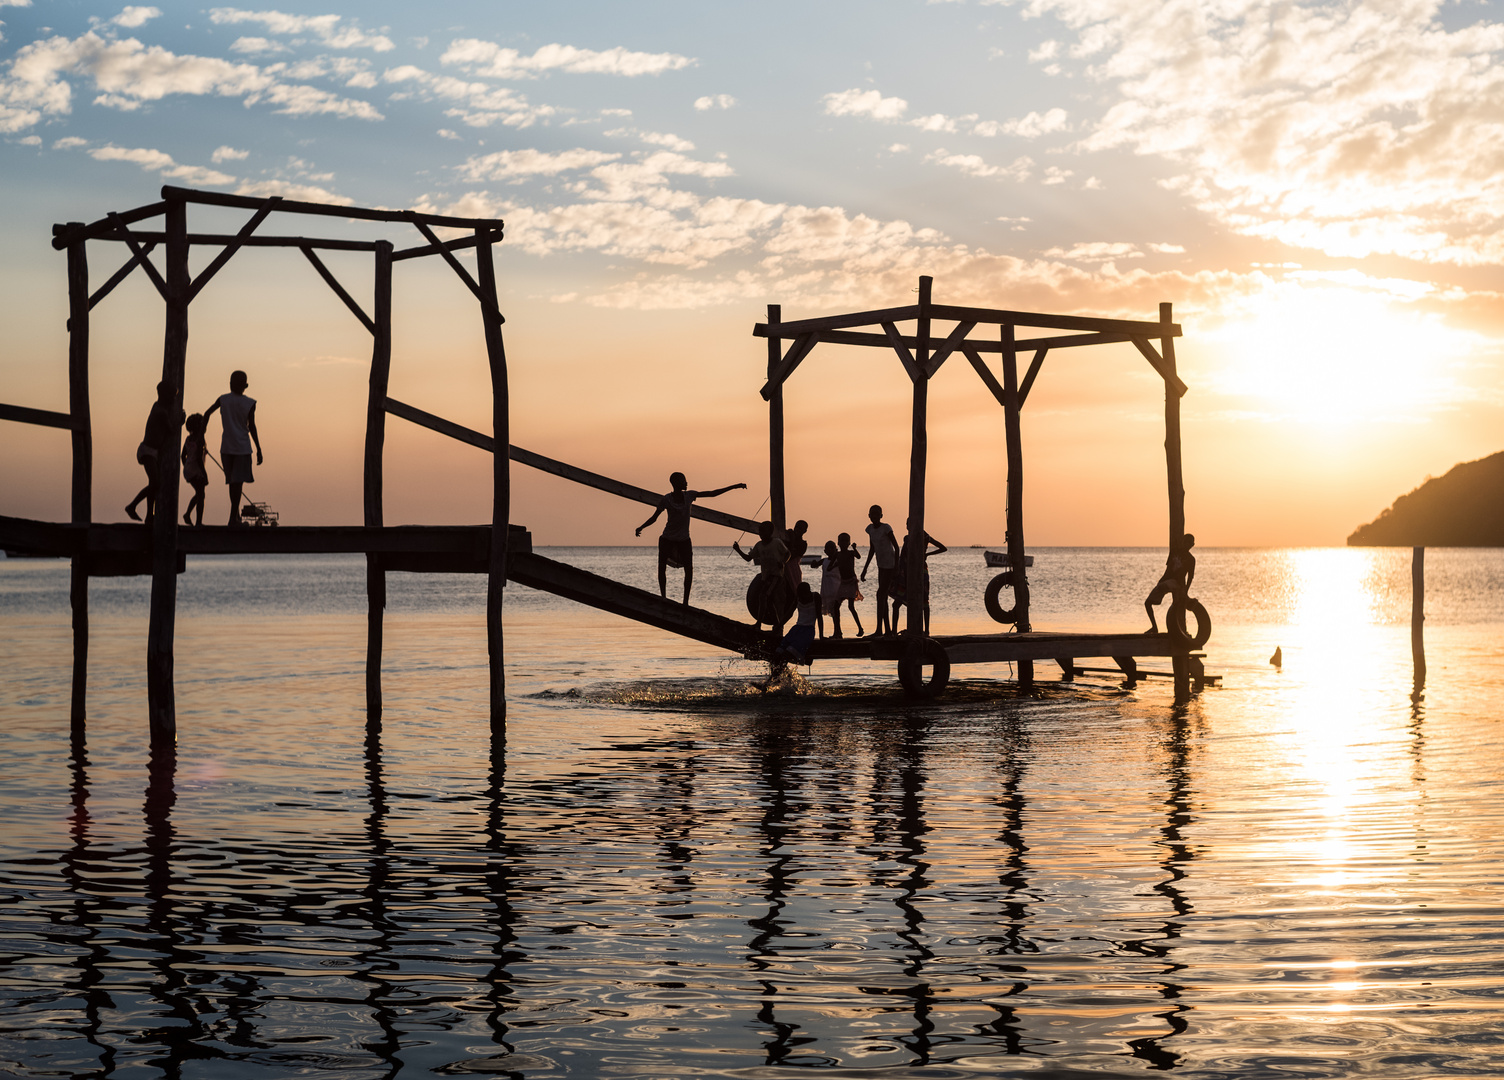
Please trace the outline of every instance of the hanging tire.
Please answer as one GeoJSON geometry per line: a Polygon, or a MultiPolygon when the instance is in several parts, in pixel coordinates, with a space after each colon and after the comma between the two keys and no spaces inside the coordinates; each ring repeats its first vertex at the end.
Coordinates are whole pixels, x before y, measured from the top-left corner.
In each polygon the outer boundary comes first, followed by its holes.
{"type": "Polygon", "coordinates": [[[795,610],[796,600],[785,578],[758,575],[749,584],[746,596],[746,604],[750,615],[758,622],[776,626],[786,622],[795,610]]]}
{"type": "Polygon", "coordinates": [[[987,613],[994,621],[1004,624],[1013,624],[1017,622],[1017,605],[1005,609],[1001,606],[1000,593],[1003,588],[1011,589],[1015,586],[1014,573],[1011,569],[994,577],[985,588],[984,603],[987,613]]]}
{"type": "Polygon", "coordinates": [[[1172,603],[1167,615],[1167,626],[1170,637],[1175,644],[1192,649],[1200,649],[1208,642],[1211,632],[1211,620],[1205,608],[1198,599],[1188,598],[1182,602],[1178,600],[1172,603]],[[1196,630],[1194,637],[1187,629],[1187,613],[1195,618],[1196,630]]]}
{"type": "Polygon", "coordinates": [[[948,684],[951,666],[948,655],[939,642],[932,638],[925,638],[919,659],[904,658],[898,662],[898,677],[909,697],[924,699],[937,699],[943,694],[948,684]],[[932,670],[927,681],[924,676],[924,668],[927,664],[932,670]]]}

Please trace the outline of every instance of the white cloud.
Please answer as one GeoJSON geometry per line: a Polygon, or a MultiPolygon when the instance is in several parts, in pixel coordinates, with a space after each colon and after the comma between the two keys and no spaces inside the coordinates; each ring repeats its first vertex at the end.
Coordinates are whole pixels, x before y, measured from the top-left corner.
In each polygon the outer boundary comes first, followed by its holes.
{"type": "Polygon", "coordinates": [[[1338,256],[1390,253],[1430,261],[1488,265],[1504,259],[1504,63],[1504,23],[1488,20],[1491,8],[1445,9],[1441,0],[1309,0],[1299,3],[1251,0],[1213,6],[1180,0],[1148,8],[1134,0],[1029,0],[1031,14],[1054,16],[1077,36],[1068,51],[1114,97],[1081,148],[1099,150],[1121,147],[1168,160],[1183,170],[1171,185],[1228,229],[1338,256]]]}
{"type": "Polygon", "coordinates": [[[167,178],[181,180],[192,186],[222,186],[235,182],[234,177],[206,167],[177,164],[170,155],[158,150],[145,148],[128,148],[110,145],[87,151],[96,160],[110,162],[118,161],[132,163],[148,171],[157,172],[167,178]]]}
{"type": "Polygon", "coordinates": [[[19,7],[31,7],[31,0],[0,0],[0,9],[8,6],[19,7]]]}
{"type": "Polygon", "coordinates": [[[972,129],[973,134],[989,137],[1004,135],[1031,138],[1068,129],[1068,113],[1062,108],[1053,108],[1044,113],[1031,112],[1024,117],[1001,122],[991,121],[977,122],[972,129]]]}
{"type": "Polygon", "coordinates": [[[227,145],[221,145],[211,154],[211,161],[216,164],[231,160],[244,160],[249,156],[249,152],[231,147],[227,145]]]}
{"type": "Polygon", "coordinates": [[[712,96],[708,95],[697,98],[694,103],[694,109],[701,111],[716,109],[730,109],[736,105],[736,99],[728,94],[719,94],[712,96]]]}
{"type": "Polygon", "coordinates": [[[901,118],[909,105],[905,100],[897,97],[885,97],[877,90],[850,89],[845,91],[828,93],[823,98],[825,112],[830,115],[841,116],[864,116],[881,120],[895,120],[901,118]]]}
{"type": "Polygon", "coordinates": [[[291,52],[291,47],[264,37],[254,36],[252,37],[240,37],[231,43],[230,51],[251,55],[259,55],[291,52]]]}
{"type": "Polygon", "coordinates": [[[53,144],[53,149],[70,149],[80,147],[87,145],[87,140],[76,136],[68,136],[57,139],[53,144]]]}
{"type": "Polygon", "coordinates": [[[353,199],[333,193],[321,187],[296,183],[284,180],[271,179],[244,183],[237,187],[236,194],[260,197],[279,195],[286,198],[304,201],[321,202],[344,206],[353,204],[353,199]]]}
{"type": "Polygon", "coordinates": [[[141,26],[151,19],[158,17],[163,13],[159,8],[152,6],[127,6],[110,21],[116,25],[126,28],[136,28],[141,26]]]}
{"type": "Polygon", "coordinates": [[[925,156],[924,162],[956,169],[967,175],[980,178],[990,178],[995,177],[1020,181],[1027,180],[1035,163],[1028,157],[1020,157],[1007,166],[990,165],[981,156],[972,154],[950,154],[942,148],[925,156]]]}
{"type": "Polygon", "coordinates": [[[400,90],[393,98],[421,95],[430,100],[448,100],[460,103],[445,112],[446,116],[455,117],[472,127],[487,127],[499,122],[506,126],[525,128],[557,112],[550,106],[532,106],[526,96],[504,87],[495,87],[487,83],[469,81],[446,75],[437,75],[412,65],[402,65],[385,71],[381,77],[386,83],[413,88],[400,90]]]}
{"type": "Polygon", "coordinates": [[[329,115],[376,120],[382,115],[364,101],[339,97],[317,88],[281,82],[277,74],[252,65],[211,57],[177,54],[157,46],[146,46],[136,39],[114,40],[91,31],[73,40],[58,36],[29,44],[17,52],[0,82],[0,132],[21,130],[38,122],[43,114],[70,114],[72,107],[72,86],[63,76],[73,75],[91,78],[98,92],[94,103],[128,111],[173,94],[242,97],[248,106],[265,101],[280,106],[276,111],[292,115],[329,115]]]}
{"type": "Polygon", "coordinates": [[[635,52],[619,47],[598,52],[555,43],[540,47],[530,56],[524,56],[516,49],[504,48],[493,42],[470,38],[454,40],[441,57],[441,64],[461,66],[475,75],[496,78],[531,78],[548,71],[626,76],[655,75],[693,65],[694,59],[677,54],[635,52]]]}
{"type": "Polygon", "coordinates": [[[279,35],[310,35],[325,46],[338,49],[367,48],[379,53],[394,49],[392,41],[384,35],[367,33],[348,20],[336,15],[299,16],[276,11],[254,12],[231,8],[216,8],[209,11],[212,23],[223,25],[257,23],[265,26],[268,32],[279,35]]]}
{"type": "Polygon", "coordinates": [[[463,138],[456,132],[450,129],[445,129],[441,128],[436,132],[440,137],[449,140],[459,141],[463,138]]]}
{"type": "Polygon", "coordinates": [[[1181,245],[1164,243],[1151,243],[1147,246],[1153,251],[1162,254],[1185,254],[1186,248],[1181,245]]]}
{"type": "Polygon", "coordinates": [[[37,135],[29,135],[17,140],[22,145],[30,145],[39,146],[43,143],[41,137],[37,135]]]}
{"type": "Polygon", "coordinates": [[[620,159],[622,154],[580,149],[549,153],[532,149],[498,152],[469,158],[459,169],[462,179],[473,182],[531,176],[551,176],[566,172],[591,168],[620,159]]]}
{"type": "Polygon", "coordinates": [[[1043,254],[1047,257],[1083,262],[1106,262],[1126,258],[1143,258],[1143,253],[1134,244],[1123,242],[1107,242],[1098,241],[1077,244],[1067,249],[1058,247],[1046,250],[1043,254]]]}
{"type": "Polygon", "coordinates": [[[607,137],[614,137],[633,136],[650,145],[662,146],[678,152],[687,152],[695,149],[694,143],[670,133],[658,133],[622,128],[604,132],[607,137]]]}

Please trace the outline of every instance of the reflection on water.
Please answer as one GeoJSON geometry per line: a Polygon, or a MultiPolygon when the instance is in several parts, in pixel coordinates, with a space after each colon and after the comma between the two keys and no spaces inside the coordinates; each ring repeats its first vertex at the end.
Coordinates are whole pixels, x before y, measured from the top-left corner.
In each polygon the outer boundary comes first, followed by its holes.
{"type": "Polygon", "coordinates": [[[1221,619],[1211,655],[1228,684],[1178,708],[1163,685],[1126,690],[1109,680],[1002,693],[981,668],[941,705],[909,706],[870,668],[820,670],[781,696],[756,693],[753,667],[588,613],[525,610],[510,623],[512,722],[504,757],[487,737],[482,613],[393,616],[384,725],[363,719],[359,616],[264,624],[191,613],[179,665],[182,741],[175,752],[146,755],[137,671],[140,625],[101,618],[89,731],[68,729],[65,613],[4,637],[5,684],[0,834],[0,1073],[72,1076],[793,1076],[817,1066],[868,1077],[1110,1074],[1480,1076],[1504,1070],[1500,879],[1500,624],[1436,621],[1425,699],[1411,701],[1407,625],[1389,623],[1378,574],[1293,551],[1249,555],[1245,579],[1203,589],[1257,592],[1276,554],[1287,569],[1268,588],[1308,622],[1221,619]],[[1274,644],[1285,645],[1285,670],[1267,665],[1274,644]]]}

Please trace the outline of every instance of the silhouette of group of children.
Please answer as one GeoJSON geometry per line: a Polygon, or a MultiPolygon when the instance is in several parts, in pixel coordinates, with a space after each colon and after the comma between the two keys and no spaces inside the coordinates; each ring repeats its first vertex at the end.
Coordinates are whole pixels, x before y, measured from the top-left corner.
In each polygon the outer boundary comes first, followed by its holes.
{"type": "MultiPolygon", "coordinates": [[[[264,461],[255,420],[256,401],[245,394],[249,378],[239,369],[230,375],[230,392],[220,396],[204,413],[185,417],[180,409],[176,423],[185,425],[188,432],[181,451],[182,475],[195,492],[183,514],[184,525],[202,525],[208,479],[205,460],[208,455],[205,435],[209,419],[218,411],[222,420],[221,463],[231,500],[229,526],[239,526],[243,484],[254,482],[251,461],[253,443],[257,467],[264,461]]],[[[124,510],[132,520],[142,520],[136,509],[145,500],[147,522],[153,521],[161,455],[171,435],[170,391],[165,380],[157,385],[157,398],[149,413],[142,442],[137,448],[137,460],[145,470],[147,483],[124,510]]]]}

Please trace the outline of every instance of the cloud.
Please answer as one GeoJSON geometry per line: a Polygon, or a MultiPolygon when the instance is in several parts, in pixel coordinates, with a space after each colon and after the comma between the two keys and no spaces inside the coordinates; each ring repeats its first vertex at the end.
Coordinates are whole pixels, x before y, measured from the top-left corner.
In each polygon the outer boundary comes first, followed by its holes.
{"type": "Polygon", "coordinates": [[[109,162],[117,161],[135,164],[148,171],[157,172],[167,178],[178,179],[194,186],[223,186],[235,182],[234,177],[206,167],[177,164],[170,155],[156,149],[119,147],[114,145],[107,145],[87,151],[95,160],[109,162]]]}
{"type": "Polygon", "coordinates": [[[248,151],[233,148],[227,145],[221,145],[211,154],[211,161],[216,164],[229,160],[245,160],[249,155],[248,151]]]}
{"type": "Polygon", "coordinates": [[[905,100],[897,97],[885,97],[877,90],[850,89],[845,91],[828,93],[823,98],[825,113],[836,116],[863,116],[881,120],[895,120],[901,118],[909,105],[905,100]]]}
{"type": "Polygon", "coordinates": [[[435,74],[412,65],[402,65],[382,72],[382,80],[388,83],[410,88],[393,95],[396,100],[406,96],[421,96],[429,100],[447,100],[457,102],[456,106],[445,111],[445,115],[459,119],[468,126],[487,127],[498,122],[510,127],[525,128],[557,112],[550,106],[532,106],[525,96],[505,87],[495,87],[487,83],[463,80],[452,76],[435,74]]]}
{"type": "Polygon", "coordinates": [[[693,104],[696,110],[703,111],[714,109],[720,109],[725,110],[734,107],[737,103],[735,98],[728,94],[719,94],[712,96],[704,96],[697,98],[693,104]]]}
{"type": "Polygon", "coordinates": [[[925,156],[924,162],[958,170],[966,175],[981,178],[999,178],[1023,181],[1029,177],[1034,165],[1033,159],[1025,156],[1018,158],[1008,166],[989,165],[981,156],[972,154],[951,154],[942,148],[925,156]]]}
{"type": "Polygon", "coordinates": [[[249,55],[287,53],[291,51],[291,47],[264,37],[240,37],[230,44],[230,51],[249,55]]]}
{"type": "Polygon", "coordinates": [[[989,137],[1003,135],[1030,138],[1068,129],[1068,113],[1062,108],[1053,108],[1044,113],[1031,112],[1024,117],[1001,122],[983,121],[976,123],[972,129],[973,134],[989,137]]]}
{"type": "Polygon", "coordinates": [[[441,64],[459,66],[478,76],[497,78],[532,78],[549,71],[626,76],[655,75],[693,65],[695,60],[678,54],[634,52],[620,47],[597,51],[554,43],[540,47],[530,56],[524,56],[517,50],[479,39],[455,39],[441,57],[441,64]]]}
{"type": "Polygon", "coordinates": [[[620,159],[621,154],[581,149],[550,153],[533,149],[497,152],[469,158],[459,169],[461,177],[466,181],[475,182],[530,176],[553,176],[565,172],[591,168],[620,159]]]}
{"type": "Polygon", "coordinates": [[[614,137],[633,136],[648,144],[660,146],[679,152],[687,152],[695,149],[695,143],[670,133],[645,132],[637,129],[618,128],[604,133],[607,137],[614,137]]]}
{"type": "Polygon", "coordinates": [[[244,183],[236,188],[235,194],[257,197],[279,195],[286,198],[304,201],[321,202],[344,206],[353,204],[353,199],[333,193],[324,188],[277,179],[270,179],[244,183]]]}
{"type": "Polygon", "coordinates": [[[368,33],[339,15],[300,16],[274,11],[254,12],[231,8],[215,8],[210,11],[210,20],[217,25],[233,25],[247,23],[261,23],[270,33],[286,36],[308,34],[326,46],[340,49],[367,48],[377,52],[392,51],[394,43],[384,35],[368,33]]]}
{"type": "Polygon", "coordinates": [[[437,134],[442,138],[449,140],[461,141],[462,137],[458,133],[450,129],[441,128],[437,130],[437,134]]]}
{"type": "Polygon", "coordinates": [[[97,91],[94,104],[129,111],[172,94],[242,97],[248,106],[265,101],[280,107],[275,111],[291,115],[329,115],[374,120],[382,117],[368,102],[341,97],[316,88],[282,82],[276,72],[212,57],[176,54],[158,46],[146,46],[136,39],[114,40],[91,31],[73,40],[59,36],[29,44],[18,51],[0,81],[0,132],[21,130],[38,122],[43,114],[66,115],[72,111],[72,86],[63,76],[73,75],[91,78],[97,91]]]}
{"type": "Polygon", "coordinates": [[[114,24],[126,28],[136,28],[141,26],[151,19],[161,16],[162,12],[159,8],[152,6],[127,6],[110,21],[114,24]]]}
{"type": "Polygon", "coordinates": [[[1089,151],[1123,148],[1169,161],[1182,171],[1168,184],[1228,229],[1350,258],[1382,253],[1466,265],[1493,264],[1504,256],[1504,110],[1504,23],[1481,18],[1465,23],[1463,11],[1432,0],[1279,3],[1259,0],[1209,6],[1181,0],[1150,8],[1131,0],[1028,0],[1029,14],[1056,17],[1076,38],[1065,52],[1111,97],[1080,148],[1089,151]]]}
{"type": "Polygon", "coordinates": [[[36,135],[29,135],[17,140],[22,145],[30,145],[39,146],[43,143],[41,137],[36,135]]]}
{"type": "Polygon", "coordinates": [[[66,136],[56,140],[53,144],[53,149],[70,149],[85,146],[88,140],[74,136],[66,136]]]}

